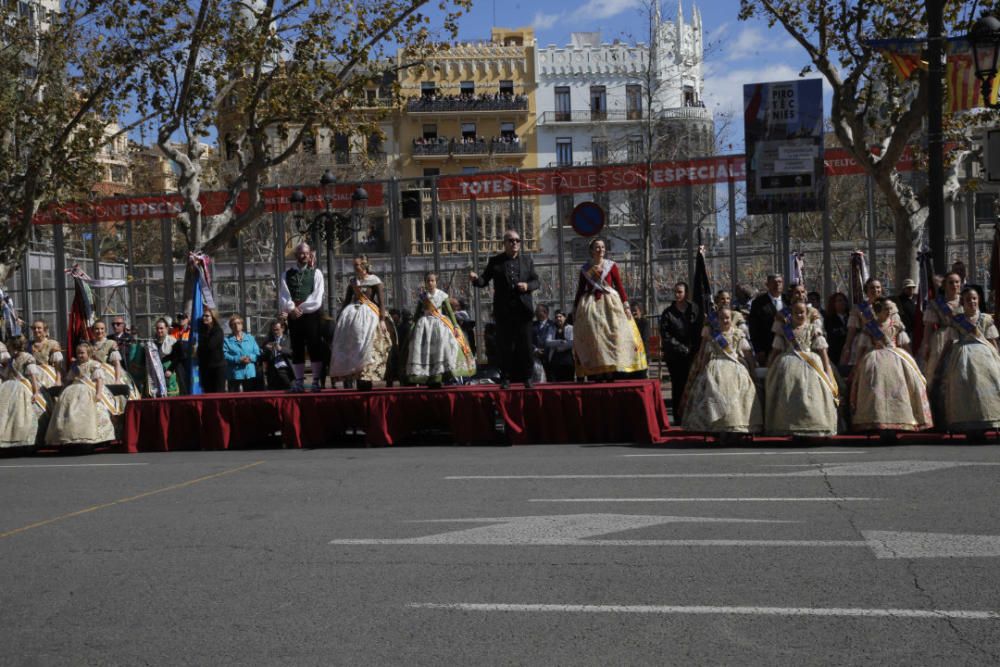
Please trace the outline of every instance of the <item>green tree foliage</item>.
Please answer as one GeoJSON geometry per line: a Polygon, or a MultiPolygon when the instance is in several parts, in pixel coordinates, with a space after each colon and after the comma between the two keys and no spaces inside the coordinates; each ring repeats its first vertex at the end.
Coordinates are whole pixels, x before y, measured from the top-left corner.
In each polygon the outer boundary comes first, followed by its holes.
{"type": "Polygon", "coordinates": [[[148,5],[168,9],[165,30],[173,46],[142,65],[143,85],[136,104],[155,113],[155,133],[160,150],[179,167],[179,191],[185,202],[179,221],[190,249],[213,253],[264,212],[261,188],[267,184],[268,171],[290,159],[320,127],[339,133],[370,134],[378,129],[372,114],[363,112],[366,90],[379,86],[398,64],[387,54],[398,49],[412,56],[416,64],[440,35],[453,36],[457,29],[456,19],[472,0],[444,0],[430,7],[437,19],[432,20],[427,0],[245,0],[168,0],[148,5]],[[223,212],[204,215],[197,200],[203,183],[199,163],[199,142],[211,140],[223,115],[239,129],[232,137],[217,137],[221,150],[235,153],[235,167],[223,172],[223,188],[229,195],[223,212]],[[238,197],[245,191],[249,206],[237,208],[238,197]]]}
{"type": "Polygon", "coordinates": [[[133,37],[143,27],[129,11],[129,2],[115,1],[64,0],[61,11],[48,13],[35,3],[0,2],[0,283],[18,267],[30,237],[32,220],[39,210],[67,200],[85,198],[93,184],[100,179],[96,161],[98,151],[109,138],[104,129],[122,110],[122,103],[135,89],[134,64],[147,56],[147,50],[161,48],[154,38],[138,44],[133,37]]]}

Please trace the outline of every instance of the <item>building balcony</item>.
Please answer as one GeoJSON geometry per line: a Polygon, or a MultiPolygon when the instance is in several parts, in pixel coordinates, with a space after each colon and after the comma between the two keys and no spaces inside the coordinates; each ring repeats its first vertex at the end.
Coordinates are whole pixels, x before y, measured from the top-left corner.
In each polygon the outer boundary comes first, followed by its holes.
{"type": "Polygon", "coordinates": [[[474,157],[479,158],[491,155],[502,157],[508,156],[520,158],[527,154],[527,148],[524,142],[503,141],[493,140],[489,141],[479,140],[468,142],[450,140],[432,143],[414,144],[412,155],[415,159],[422,160],[446,159],[452,157],[459,159],[474,157]]]}
{"type": "Polygon", "coordinates": [[[411,99],[406,102],[406,112],[416,115],[465,114],[494,114],[500,112],[509,112],[528,113],[528,99],[525,95],[503,96],[491,96],[487,95],[482,97],[472,96],[424,97],[411,99]]]}
{"type": "Polygon", "coordinates": [[[620,110],[602,111],[578,110],[576,111],[545,111],[539,118],[538,125],[588,125],[596,123],[630,123],[643,120],[649,116],[644,115],[641,110],[620,110]]]}
{"type": "Polygon", "coordinates": [[[373,151],[369,152],[341,151],[332,152],[333,164],[339,166],[355,166],[371,164],[374,165],[384,165],[387,161],[387,154],[384,152],[373,151]]]}

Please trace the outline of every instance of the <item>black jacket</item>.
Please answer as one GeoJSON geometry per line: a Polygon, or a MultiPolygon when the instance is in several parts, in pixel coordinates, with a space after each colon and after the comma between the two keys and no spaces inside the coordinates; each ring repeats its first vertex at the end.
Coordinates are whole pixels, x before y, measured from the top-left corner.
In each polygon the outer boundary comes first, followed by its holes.
{"type": "Polygon", "coordinates": [[[748,321],[749,332],[753,347],[757,353],[768,353],[772,350],[773,335],[772,329],[777,312],[769,294],[765,292],[752,301],[748,321]]]}
{"type": "Polygon", "coordinates": [[[197,350],[198,365],[202,368],[211,368],[226,367],[226,362],[223,353],[224,334],[221,327],[217,323],[208,330],[203,323],[199,323],[199,336],[197,350]]]}
{"type": "Polygon", "coordinates": [[[848,333],[847,323],[848,319],[847,315],[842,317],[836,314],[829,313],[824,316],[824,327],[829,348],[828,353],[832,364],[838,364],[848,333]]]}
{"type": "Polygon", "coordinates": [[[691,358],[698,345],[700,338],[700,332],[697,327],[701,309],[695,304],[690,302],[682,313],[674,302],[661,313],[659,325],[663,356],[667,359],[691,358]]]}
{"type": "Polygon", "coordinates": [[[486,268],[473,283],[476,287],[486,287],[492,280],[494,287],[494,300],[493,304],[494,316],[497,321],[510,318],[531,320],[534,316],[534,308],[531,293],[539,288],[539,281],[532,259],[521,252],[516,259],[511,260],[506,253],[500,253],[489,258],[486,268]],[[513,282],[505,271],[508,260],[518,262],[518,276],[513,282]],[[517,292],[516,282],[526,282],[529,290],[524,293],[517,292]]]}

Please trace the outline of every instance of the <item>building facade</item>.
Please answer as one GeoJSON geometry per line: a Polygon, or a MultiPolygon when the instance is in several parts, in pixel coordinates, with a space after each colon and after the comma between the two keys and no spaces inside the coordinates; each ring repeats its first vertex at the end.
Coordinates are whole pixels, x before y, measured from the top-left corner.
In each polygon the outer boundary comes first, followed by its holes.
{"type": "MultiPolygon", "coordinates": [[[[702,102],[703,74],[703,45],[701,17],[696,7],[688,24],[679,5],[676,21],[662,21],[658,9],[654,11],[650,33],[655,36],[653,45],[602,42],[600,32],[574,33],[566,46],[551,45],[537,50],[537,135],[540,166],[558,167],[670,160],[709,155],[714,152],[714,124],[712,115],[702,102]]],[[[678,189],[648,193],[636,191],[542,198],[541,209],[544,251],[555,254],[561,238],[569,238],[574,259],[586,258],[586,239],[576,238],[568,226],[572,208],[583,201],[595,201],[606,211],[605,233],[617,257],[639,253],[642,223],[649,214],[656,246],[664,249],[682,244],[686,237],[686,200],[678,189]]],[[[695,220],[705,216],[714,204],[713,187],[694,188],[695,220]]],[[[714,236],[714,218],[709,226],[714,236]]]]}
{"type": "MultiPolygon", "coordinates": [[[[535,134],[535,36],[531,28],[493,28],[489,42],[457,43],[425,59],[424,67],[400,68],[400,88],[404,103],[399,127],[400,176],[403,181],[403,241],[410,255],[431,254],[436,240],[442,252],[468,252],[473,239],[469,201],[442,202],[438,215],[438,239],[434,239],[431,194],[436,176],[537,167],[537,146],[535,134]]],[[[520,202],[484,202],[477,214],[480,218],[477,239],[483,251],[496,248],[505,228],[512,226],[520,229],[530,251],[536,247],[538,217],[534,206],[520,202]]],[[[405,64],[406,54],[399,54],[400,65],[405,64]]]]}

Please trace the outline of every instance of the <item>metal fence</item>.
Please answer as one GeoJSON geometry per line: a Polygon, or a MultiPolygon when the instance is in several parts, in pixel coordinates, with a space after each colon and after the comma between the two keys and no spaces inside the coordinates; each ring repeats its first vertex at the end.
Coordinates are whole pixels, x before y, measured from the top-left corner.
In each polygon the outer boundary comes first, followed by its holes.
{"type": "MultiPolygon", "coordinates": [[[[220,316],[225,321],[231,313],[241,313],[253,333],[264,333],[277,312],[277,281],[299,240],[312,240],[318,248],[318,265],[328,274],[327,311],[334,316],[346,291],[354,253],[368,254],[374,272],[383,279],[389,308],[413,309],[425,272],[437,272],[439,287],[467,303],[469,311],[480,325],[489,320],[490,291],[471,289],[467,275],[470,270],[481,270],[490,254],[502,251],[502,237],[506,228],[516,228],[525,240],[524,250],[533,255],[542,284],[534,300],[568,312],[572,308],[581,264],[587,259],[587,240],[569,227],[569,211],[583,201],[598,201],[607,212],[606,238],[633,302],[642,301],[641,252],[643,209],[635,187],[556,195],[538,195],[516,189],[498,194],[496,188],[508,171],[498,171],[495,184],[487,174],[476,174],[479,197],[441,192],[443,176],[377,182],[383,195],[348,232],[324,236],[321,226],[311,225],[315,211],[299,217],[288,211],[266,213],[214,257],[213,282],[220,316]]],[[[63,271],[77,263],[94,278],[127,278],[128,286],[119,290],[97,290],[98,314],[125,314],[142,335],[149,333],[156,318],[173,315],[184,303],[182,291],[186,255],[183,239],[171,220],[133,221],[127,219],[111,223],[37,226],[24,265],[5,285],[25,320],[47,319],[55,336],[64,337],[71,290],[63,271]]],[[[699,211],[692,206],[697,186],[681,186],[667,198],[662,190],[651,193],[649,213],[656,236],[652,292],[649,297],[659,311],[670,302],[673,283],[691,278],[700,227],[704,233],[706,261],[714,290],[742,285],[760,291],[767,275],[787,263],[782,244],[747,234],[717,240],[716,219],[736,220],[739,202],[709,192],[712,210],[699,211]]],[[[894,269],[892,239],[833,241],[829,267],[823,266],[823,244],[792,238],[788,248],[805,253],[807,288],[823,293],[847,290],[850,253],[858,247],[875,251],[873,274],[885,280],[891,290],[894,269]]],[[[964,261],[972,270],[971,279],[988,285],[989,239],[958,238],[949,242],[948,257],[964,261]]],[[[782,223],[744,218],[739,229],[757,229],[782,223]]]]}

